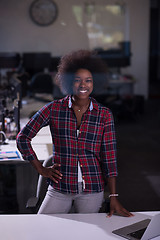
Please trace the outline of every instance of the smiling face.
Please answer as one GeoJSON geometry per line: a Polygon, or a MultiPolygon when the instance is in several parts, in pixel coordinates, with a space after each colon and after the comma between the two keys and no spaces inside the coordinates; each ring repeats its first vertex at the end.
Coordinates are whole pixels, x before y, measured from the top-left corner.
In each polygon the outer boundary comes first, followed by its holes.
{"type": "Polygon", "coordinates": [[[91,93],[92,93],[93,89],[93,78],[91,72],[86,69],[79,69],[75,74],[73,84],[73,95],[78,97],[79,98],[83,99],[88,98],[91,93]]]}

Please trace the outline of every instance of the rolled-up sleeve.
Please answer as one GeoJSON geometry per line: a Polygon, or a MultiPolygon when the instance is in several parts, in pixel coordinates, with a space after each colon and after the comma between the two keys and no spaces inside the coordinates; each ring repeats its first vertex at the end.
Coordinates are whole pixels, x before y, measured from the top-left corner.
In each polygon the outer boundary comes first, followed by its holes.
{"type": "Polygon", "coordinates": [[[33,161],[31,160],[37,159],[36,153],[35,152],[32,147],[31,142],[33,138],[34,138],[41,128],[46,126],[49,124],[50,116],[50,111],[51,103],[46,105],[37,112],[29,121],[24,127],[18,134],[16,138],[17,147],[21,153],[24,160],[33,161]]]}
{"type": "Polygon", "coordinates": [[[101,149],[101,157],[103,168],[104,173],[106,177],[111,177],[116,176],[118,175],[117,168],[117,151],[115,131],[114,121],[113,116],[110,110],[108,110],[106,115],[105,118],[105,123],[102,142],[101,149]]]}

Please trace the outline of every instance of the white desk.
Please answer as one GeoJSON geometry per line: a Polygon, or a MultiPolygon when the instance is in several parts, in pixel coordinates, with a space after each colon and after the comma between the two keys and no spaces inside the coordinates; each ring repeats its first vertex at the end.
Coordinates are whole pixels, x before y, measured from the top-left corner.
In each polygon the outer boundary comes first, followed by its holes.
{"type": "MultiPolygon", "coordinates": [[[[14,178],[15,186],[11,189],[13,193],[14,191],[15,197],[15,201],[16,201],[18,205],[18,209],[20,213],[27,213],[27,210],[25,206],[27,201],[31,196],[35,196],[36,186],[37,186],[38,174],[28,161],[20,160],[0,160],[0,173],[1,177],[0,182],[0,190],[7,187],[7,191],[10,191],[9,186],[8,188],[5,180],[9,178],[9,171],[12,175],[13,180],[14,178]]],[[[33,140],[32,143],[33,148],[35,151],[39,160],[43,161],[49,157],[52,153],[52,143],[51,136],[49,132],[49,129],[50,128],[46,127],[42,129],[41,130],[33,140]]],[[[11,140],[5,145],[1,145],[0,147],[0,151],[13,151],[18,150],[16,146],[16,142],[15,140],[11,140]]],[[[0,209],[0,211],[5,213],[6,210],[3,209],[3,204],[1,204],[0,209]]],[[[7,198],[4,192],[0,198],[7,198]]],[[[11,204],[7,203],[5,203],[9,205],[11,204]]],[[[20,152],[19,153],[21,156],[20,152]]]]}
{"type": "MultiPolygon", "coordinates": [[[[52,153],[52,152],[48,150],[51,149],[52,142],[51,135],[49,132],[49,127],[44,127],[46,128],[41,129],[39,133],[33,138],[32,142],[32,146],[37,155],[38,159],[43,161],[44,160],[48,158],[52,153]]],[[[13,151],[17,150],[19,153],[21,155],[17,148],[15,140],[10,140],[9,139],[8,144],[2,145],[0,147],[0,151],[13,151]]],[[[25,163],[25,161],[19,161],[11,160],[10,163],[25,163]]],[[[7,160],[5,161],[0,161],[3,163],[9,163],[9,161],[7,160]]]]}
{"type": "MultiPolygon", "coordinates": [[[[106,213],[90,214],[67,214],[45,215],[0,215],[0,232],[2,240],[14,240],[12,239],[21,240],[49,240],[53,239],[64,240],[97,240],[97,239],[101,240],[124,239],[111,233],[114,229],[128,225],[144,219],[152,216],[158,212],[145,212],[143,213],[135,213],[135,217],[128,218],[116,216],[112,216],[111,218],[106,218],[106,213]]],[[[153,239],[160,240],[160,236],[153,239]]]]}
{"type": "Polygon", "coordinates": [[[108,79],[108,80],[105,84],[104,82],[100,83],[97,84],[96,89],[97,92],[94,93],[99,94],[100,94],[114,95],[118,95],[124,98],[125,97],[129,97],[127,96],[133,97],[134,93],[134,88],[135,80],[133,79],[129,79],[122,77],[118,77],[114,79],[108,79]]]}

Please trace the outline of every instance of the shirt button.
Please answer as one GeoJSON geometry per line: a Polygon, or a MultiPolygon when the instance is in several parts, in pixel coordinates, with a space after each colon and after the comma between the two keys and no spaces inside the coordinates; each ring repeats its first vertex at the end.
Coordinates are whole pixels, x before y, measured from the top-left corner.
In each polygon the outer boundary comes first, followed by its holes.
{"type": "Polygon", "coordinates": [[[84,179],[84,176],[81,177],[84,179]]]}
{"type": "Polygon", "coordinates": [[[82,164],[79,166],[82,167],[82,164]]]}
{"type": "Polygon", "coordinates": [[[76,155],[78,156],[80,154],[77,153],[76,155]]]}
{"type": "Polygon", "coordinates": [[[81,132],[82,131],[79,131],[79,135],[81,132]]]}

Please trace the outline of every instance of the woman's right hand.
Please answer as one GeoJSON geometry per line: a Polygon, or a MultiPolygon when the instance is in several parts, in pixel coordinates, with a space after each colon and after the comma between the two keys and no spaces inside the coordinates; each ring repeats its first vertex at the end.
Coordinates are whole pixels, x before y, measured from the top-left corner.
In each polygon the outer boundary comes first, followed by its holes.
{"type": "Polygon", "coordinates": [[[37,159],[34,160],[31,161],[32,166],[36,169],[38,173],[44,177],[49,178],[53,181],[53,182],[58,183],[58,181],[62,179],[62,175],[60,171],[56,169],[58,168],[62,165],[56,163],[49,167],[44,167],[41,162],[37,159]]]}
{"type": "Polygon", "coordinates": [[[55,164],[49,167],[44,167],[42,164],[42,166],[39,170],[39,174],[43,176],[44,177],[49,178],[56,183],[58,183],[58,181],[62,179],[62,175],[60,171],[56,169],[61,166],[60,165],[60,164],[55,163],[55,164]]]}

